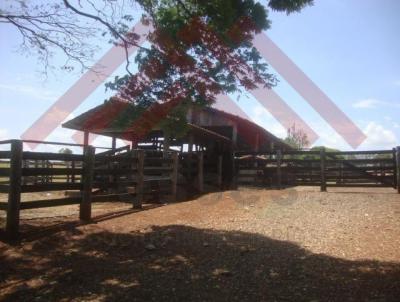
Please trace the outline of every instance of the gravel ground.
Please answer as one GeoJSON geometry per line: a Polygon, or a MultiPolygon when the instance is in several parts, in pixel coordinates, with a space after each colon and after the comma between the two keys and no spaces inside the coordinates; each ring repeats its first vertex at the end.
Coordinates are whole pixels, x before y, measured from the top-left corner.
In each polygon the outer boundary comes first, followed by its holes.
{"type": "Polygon", "coordinates": [[[16,301],[255,301],[400,301],[400,196],[392,189],[336,189],[324,194],[313,188],[298,188],[279,191],[243,188],[239,190],[208,194],[191,201],[161,206],[134,213],[124,212],[109,219],[99,219],[91,224],[82,225],[26,240],[15,246],[0,245],[0,296],[3,300],[16,301]]]}

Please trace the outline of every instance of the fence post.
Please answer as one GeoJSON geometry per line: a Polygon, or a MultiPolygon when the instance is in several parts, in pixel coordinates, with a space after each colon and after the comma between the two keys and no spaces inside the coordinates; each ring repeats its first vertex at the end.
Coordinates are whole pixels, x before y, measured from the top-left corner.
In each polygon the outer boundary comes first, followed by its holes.
{"type": "Polygon", "coordinates": [[[396,167],[397,183],[397,190],[400,195],[400,147],[399,145],[396,149],[396,167]]]}
{"type": "Polygon", "coordinates": [[[80,205],[80,219],[87,221],[91,219],[91,209],[93,177],[94,168],[95,152],[95,148],[89,145],[84,147],[83,164],[82,187],[82,197],[80,205]]]}
{"type": "Polygon", "coordinates": [[[277,150],[276,154],[277,156],[277,185],[278,189],[281,189],[282,185],[282,172],[281,168],[282,160],[282,152],[281,150],[277,150]]]}
{"type": "Polygon", "coordinates": [[[6,234],[9,239],[15,239],[18,237],[19,229],[20,212],[21,192],[22,166],[23,145],[22,141],[18,140],[12,140],[11,145],[10,172],[9,184],[8,205],[7,209],[6,230],[6,234]]]}
{"type": "Polygon", "coordinates": [[[326,178],[326,156],[325,147],[322,147],[321,151],[320,149],[320,158],[321,176],[320,192],[325,192],[327,191],[326,178]]]}
{"type": "Polygon", "coordinates": [[[176,201],[177,197],[177,192],[178,174],[178,164],[179,166],[178,157],[178,152],[173,152],[172,155],[173,162],[172,163],[173,167],[171,177],[171,190],[172,200],[175,201],[176,201]]]}
{"type": "Polygon", "coordinates": [[[397,164],[397,160],[396,156],[397,152],[396,148],[393,148],[392,151],[393,168],[393,188],[396,189],[397,189],[397,168],[396,170],[397,164]]]}
{"type": "Polygon", "coordinates": [[[222,167],[223,159],[222,155],[220,155],[218,156],[217,171],[217,184],[219,189],[222,189],[222,167]]]}
{"type": "Polygon", "coordinates": [[[137,153],[137,177],[136,182],[137,180],[136,189],[136,201],[133,205],[133,208],[139,209],[143,207],[142,206],[144,198],[144,159],[145,155],[144,150],[138,150],[137,153]]]}
{"type": "Polygon", "coordinates": [[[204,162],[204,156],[203,152],[198,152],[198,162],[197,160],[198,168],[197,167],[198,173],[197,177],[198,185],[198,190],[201,194],[204,190],[204,170],[203,166],[204,162]]]}

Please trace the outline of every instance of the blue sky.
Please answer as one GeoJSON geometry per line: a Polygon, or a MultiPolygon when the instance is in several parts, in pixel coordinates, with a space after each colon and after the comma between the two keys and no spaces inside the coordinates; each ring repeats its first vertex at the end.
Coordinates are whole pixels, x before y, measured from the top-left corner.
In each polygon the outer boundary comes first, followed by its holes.
{"type": "MultiPolygon", "coordinates": [[[[273,24],[267,34],[364,132],[368,138],[358,149],[372,149],[391,148],[400,144],[400,21],[397,14],[400,10],[400,0],[316,0],[314,5],[297,14],[269,13],[273,24]]],[[[41,66],[38,65],[35,57],[22,55],[16,51],[20,38],[15,30],[1,25],[0,30],[0,56],[1,60],[0,79],[0,104],[2,112],[0,123],[0,139],[19,137],[41,114],[78,80],[81,74],[58,71],[45,78],[40,75],[41,66]]],[[[317,133],[321,138],[315,143],[345,150],[351,148],[314,110],[300,95],[277,74],[280,81],[275,90],[317,133]]],[[[252,118],[277,136],[284,137],[286,131],[265,109],[249,96],[244,96],[239,103],[242,108],[252,118]]],[[[104,86],[100,86],[71,116],[75,116],[100,103],[111,94],[105,92],[104,86]]],[[[58,128],[47,139],[71,142],[72,131],[58,128]]],[[[110,45],[104,44],[96,56],[100,57],[108,49],[110,45]]],[[[108,140],[101,138],[94,142],[98,145],[108,144],[108,140]]],[[[52,63],[58,64],[63,59],[56,57],[52,63]]],[[[123,74],[123,65],[115,74],[123,74]]]]}

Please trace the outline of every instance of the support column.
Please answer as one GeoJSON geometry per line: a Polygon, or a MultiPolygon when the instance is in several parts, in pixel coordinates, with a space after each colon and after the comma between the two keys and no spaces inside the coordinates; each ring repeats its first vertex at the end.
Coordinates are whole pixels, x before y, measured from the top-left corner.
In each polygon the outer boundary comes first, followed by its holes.
{"type": "Polygon", "coordinates": [[[144,150],[139,150],[137,151],[138,161],[137,165],[136,190],[136,203],[134,204],[134,208],[142,208],[142,206],[144,198],[144,159],[145,155],[144,150]]]}
{"type": "Polygon", "coordinates": [[[197,167],[198,171],[197,179],[198,183],[197,188],[198,186],[198,190],[201,194],[204,190],[204,175],[203,171],[204,163],[204,156],[203,152],[199,152],[198,155],[197,167]]]}
{"type": "Polygon", "coordinates": [[[88,146],[89,144],[89,133],[88,131],[84,131],[84,140],[83,144],[84,146],[88,146]]]}
{"type": "Polygon", "coordinates": [[[10,175],[10,179],[8,201],[7,213],[6,226],[6,234],[9,239],[15,239],[18,237],[19,229],[20,213],[21,191],[22,165],[23,145],[22,141],[18,140],[13,140],[11,143],[10,175]]]}
{"type": "Polygon", "coordinates": [[[84,150],[83,172],[82,179],[82,199],[80,205],[80,219],[87,221],[91,219],[91,211],[93,176],[94,168],[95,152],[95,148],[92,146],[86,146],[84,150]]]}
{"type": "Polygon", "coordinates": [[[327,191],[326,178],[326,154],[324,146],[320,151],[320,157],[321,175],[321,181],[320,190],[321,192],[325,192],[327,191]]]}
{"type": "Polygon", "coordinates": [[[175,201],[176,201],[177,197],[177,193],[178,175],[178,167],[179,163],[178,152],[173,152],[172,157],[172,164],[173,166],[171,178],[171,190],[172,200],[175,201]]]}
{"type": "Polygon", "coordinates": [[[221,155],[218,156],[217,169],[217,184],[219,189],[222,189],[222,170],[223,160],[223,156],[221,155]]]}
{"type": "Polygon", "coordinates": [[[277,150],[276,154],[277,158],[277,186],[279,190],[282,188],[282,172],[281,168],[282,158],[282,154],[281,150],[277,150]]]}
{"type": "Polygon", "coordinates": [[[116,137],[112,137],[112,150],[115,151],[116,149],[116,137]]]}

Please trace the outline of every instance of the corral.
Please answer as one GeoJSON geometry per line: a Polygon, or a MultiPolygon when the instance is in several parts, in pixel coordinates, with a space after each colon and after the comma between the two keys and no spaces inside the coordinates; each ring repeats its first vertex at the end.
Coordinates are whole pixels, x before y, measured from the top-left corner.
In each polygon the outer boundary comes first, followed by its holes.
{"type": "Polygon", "coordinates": [[[314,301],[396,301],[400,293],[399,215],[400,211],[400,149],[364,151],[332,152],[322,148],[317,151],[302,151],[294,150],[262,128],[244,119],[212,109],[192,114],[187,135],[177,138],[167,136],[159,129],[152,128],[141,140],[123,126],[105,128],[98,125],[86,113],[65,125],[85,132],[84,144],[72,146],[81,149],[81,153],[72,154],[25,151],[23,143],[69,145],[62,143],[13,140],[0,142],[4,150],[0,152],[0,199],[1,219],[7,239],[19,239],[16,246],[1,244],[2,264],[0,294],[8,300],[25,301],[33,296],[38,300],[77,301],[192,300],[269,301],[291,299],[314,301]],[[111,148],[95,148],[91,146],[89,133],[112,136],[113,142],[111,148]],[[130,144],[117,149],[116,138],[127,140],[130,144]]]}

